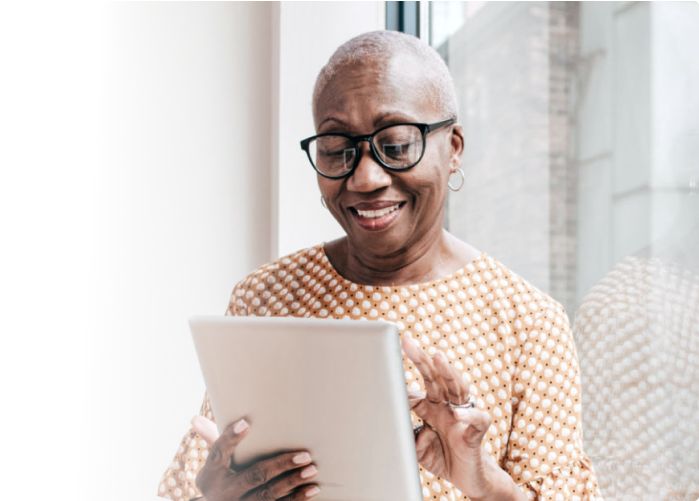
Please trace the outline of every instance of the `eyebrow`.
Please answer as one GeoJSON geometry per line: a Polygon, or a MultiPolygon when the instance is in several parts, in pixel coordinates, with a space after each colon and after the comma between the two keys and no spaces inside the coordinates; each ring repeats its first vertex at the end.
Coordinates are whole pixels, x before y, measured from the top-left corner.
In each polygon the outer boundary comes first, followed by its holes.
{"type": "Polygon", "coordinates": [[[318,125],[317,129],[320,130],[325,123],[331,121],[335,122],[340,125],[344,126],[348,125],[343,121],[337,118],[333,117],[329,117],[325,119],[319,124],[318,125]]]}
{"type": "Polygon", "coordinates": [[[381,122],[388,117],[393,117],[397,116],[398,119],[402,121],[413,121],[415,120],[402,112],[398,110],[388,110],[379,115],[374,121],[372,126],[377,127],[381,122]]]}
{"type": "MultiPolygon", "coordinates": [[[[387,110],[379,115],[373,122],[373,127],[376,128],[378,127],[380,123],[388,117],[397,117],[400,121],[404,121],[411,122],[416,120],[409,117],[402,112],[397,110],[387,110]]],[[[321,122],[318,126],[318,130],[320,130],[326,122],[334,122],[341,126],[348,127],[350,125],[338,118],[334,117],[328,117],[321,122]]]]}

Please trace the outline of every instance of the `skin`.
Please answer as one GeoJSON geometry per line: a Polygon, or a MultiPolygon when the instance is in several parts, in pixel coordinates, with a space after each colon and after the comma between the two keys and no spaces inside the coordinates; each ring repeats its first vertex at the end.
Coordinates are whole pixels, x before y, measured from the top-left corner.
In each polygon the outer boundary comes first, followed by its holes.
{"type": "MultiPolygon", "coordinates": [[[[428,134],[426,151],[420,163],[408,171],[397,172],[384,169],[374,158],[367,143],[363,143],[359,163],[350,177],[338,180],[318,176],[318,183],[328,209],[346,232],[346,237],[326,244],[325,251],[333,265],[343,276],[359,284],[388,285],[423,283],[452,273],[477,257],[479,252],[442,229],[449,176],[460,168],[464,147],[464,140],[461,125],[453,125],[428,134]],[[397,218],[389,227],[381,231],[367,231],[356,223],[352,208],[358,204],[392,201],[404,203],[397,218]]],[[[419,71],[420,65],[406,55],[399,55],[388,62],[372,62],[346,67],[332,78],[318,98],[315,119],[317,133],[342,132],[354,135],[371,133],[382,126],[400,122],[433,123],[446,119],[429,98],[425,78],[419,71]]]]}
{"type": "MultiPolygon", "coordinates": [[[[464,139],[461,125],[453,125],[428,134],[425,154],[416,166],[406,171],[397,172],[384,169],[374,158],[367,143],[363,143],[360,159],[356,169],[347,179],[333,180],[318,176],[318,183],[329,210],[345,230],[346,236],[325,245],[325,252],[338,273],[356,283],[376,285],[415,284],[429,282],[452,273],[478,257],[480,252],[446,232],[443,223],[449,176],[460,168],[464,147],[464,139]],[[355,207],[368,211],[367,204],[401,204],[389,223],[379,230],[359,224],[355,207]]],[[[415,440],[418,460],[424,468],[450,481],[473,501],[525,500],[523,492],[482,448],[483,439],[490,424],[490,415],[477,409],[455,410],[448,403],[465,403],[470,388],[440,352],[433,359],[418,348],[409,337],[402,340],[403,351],[424,377],[426,393],[410,392],[410,407],[427,425],[415,440]]],[[[354,135],[368,134],[383,126],[400,122],[433,123],[446,119],[430,98],[429,76],[422,73],[420,64],[407,54],[396,54],[388,62],[368,61],[343,68],[333,77],[319,96],[314,117],[317,133],[338,132],[354,135]]],[[[228,426],[219,437],[215,424],[198,415],[192,422],[194,428],[212,447],[204,467],[197,476],[197,485],[207,501],[268,500],[299,500],[318,495],[319,489],[310,482],[317,473],[310,454],[300,451],[284,454],[256,464],[244,471],[235,472],[230,467],[235,448],[251,430],[243,420],[228,426]],[[311,475],[302,478],[304,470],[311,475]]]]}
{"type": "Polygon", "coordinates": [[[196,477],[196,484],[206,501],[269,501],[273,500],[296,501],[309,499],[317,495],[320,491],[316,485],[309,483],[317,474],[317,469],[308,451],[298,451],[282,454],[267,460],[259,462],[241,471],[234,471],[229,467],[237,445],[246,437],[250,430],[248,423],[242,419],[226,427],[220,437],[216,426],[213,422],[201,416],[196,416],[192,421],[192,426],[197,432],[210,446],[210,452],[202,469],[196,477]]]}

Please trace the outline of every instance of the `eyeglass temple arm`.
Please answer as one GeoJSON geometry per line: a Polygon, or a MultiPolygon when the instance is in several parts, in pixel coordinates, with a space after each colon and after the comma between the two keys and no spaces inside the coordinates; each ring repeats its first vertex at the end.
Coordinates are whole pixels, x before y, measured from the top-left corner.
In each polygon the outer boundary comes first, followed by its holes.
{"type": "Polygon", "coordinates": [[[431,124],[428,124],[426,128],[426,132],[431,132],[445,126],[456,122],[456,118],[449,118],[449,119],[439,122],[431,124]]]}

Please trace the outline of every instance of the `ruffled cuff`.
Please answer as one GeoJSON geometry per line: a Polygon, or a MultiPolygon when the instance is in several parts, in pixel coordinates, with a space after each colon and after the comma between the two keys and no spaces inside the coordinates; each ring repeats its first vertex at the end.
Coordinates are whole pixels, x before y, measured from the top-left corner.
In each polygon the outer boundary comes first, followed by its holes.
{"type": "Polygon", "coordinates": [[[196,476],[203,466],[208,455],[208,444],[191,428],[188,433],[184,436],[172,462],[165,472],[158,488],[158,496],[176,501],[188,501],[202,495],[195,485],[196,476]]]}
{"type": "Polygon", "coordinates": [[[556,468],[546,475],[537,477],[519,485],[525,493],[528,499],[540,501],[603,501],[594,470],[590,461],[585,455],[578,460],[571,462],[564,466],[556,468]]]}

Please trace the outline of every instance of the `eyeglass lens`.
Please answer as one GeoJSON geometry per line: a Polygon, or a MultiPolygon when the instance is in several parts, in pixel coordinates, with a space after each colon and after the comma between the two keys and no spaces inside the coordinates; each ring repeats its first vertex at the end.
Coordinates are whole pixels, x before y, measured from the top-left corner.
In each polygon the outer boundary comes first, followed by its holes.
{"type": "MultiPolygon", "coordinates": [[[[389,167],[397,169],[407,168],[418,162],[423,150],[423,138],[421,130],[413,125],[396,125],[379,131],[373,138],[375,150],[380,160],[389,167]]],[[[323,174],[334,177],[344,175],[353,168],[358,152],[354,144],[349,138],[339,135],[329,135],[316,138],[309,145],[309,152],[314,165],[323,174]]]]}

